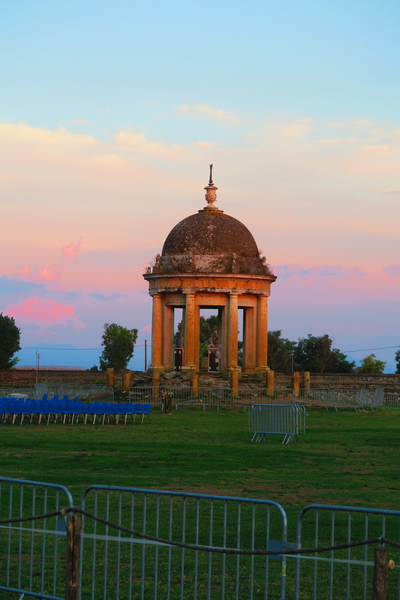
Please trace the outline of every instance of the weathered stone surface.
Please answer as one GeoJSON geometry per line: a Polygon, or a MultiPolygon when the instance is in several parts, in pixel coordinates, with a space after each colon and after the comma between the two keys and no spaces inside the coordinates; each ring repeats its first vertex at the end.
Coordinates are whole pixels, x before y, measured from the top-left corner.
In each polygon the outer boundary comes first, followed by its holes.
{"type": "Polygon", "coordinates": [[[243,254],[248,257],[258,257],[258,249],[255,241],[251,233],[244,224],[232,217],[219,212],[217,214],[202,212],[190,216],[182,220],[174,227],[167,237],[161,254],[212,254],[217,255],[229,253],[243,254]]]}

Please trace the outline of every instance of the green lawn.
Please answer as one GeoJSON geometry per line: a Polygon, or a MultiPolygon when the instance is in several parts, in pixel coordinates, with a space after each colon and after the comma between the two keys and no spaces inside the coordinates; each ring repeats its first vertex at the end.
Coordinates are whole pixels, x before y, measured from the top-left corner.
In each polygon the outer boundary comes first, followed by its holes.
{"type": "MultiPolygon", "coordinates": [[[[270,443],[250,443],[251,437],[247,430],[247,414],[243,411],[186,409],[165,416],[155,409],[149,422],[124,425],[39,425],[0,425],[1,462],[0,475],[62,484],[70,489],[77,504],[84,489],[93,484],[98,484],[263,498],[279,502],[287,512],[289,523],[289,540],[294,541],[296,518],[301,508],[312,503],[323,503],[393,509],[399,509],[400,477],[398,467],[400,436],[400,411],[362,412],[347,411],[333,412],[309,409],[307,432],[300,443],[282,446],[280,436],[272,437],[270,443]]],[[[149,548],[144,580],[139,571],[134,575],[127,554],[121,567],[125,569],[121,585],[127,586],[129,581],[140,587],[143,580],[152,595],[154,554],[149,548]]],[[[302,598],[312,598],[312,564],[306,562],[302,568],[302,598]]],[[[271,561],[270,582],[271,598],[279,598],[280,562],[271,561]]],[[[319,598],[325,598],[329,585],[329,564],[320,563],[319,598]]],[[[331,514],[320,514],[320,542],[329,543],[331,514]]],[[[347,534],[347,515],[337,514],[335,540],[345,541],[347,534]]],[[[304,522],[304,544],[314,546],[314,512],[304,522]]],[[[96,597],[102,597],[102,542],[98,543],[96,597]]],[[[364,520],[352,520],[352,540],[364,539],[364,520]]],[[[115,570],[115,555],[109,552],[110,590],[120,577],[115,570]]],[[[84,586],[89,590],[91,579],[91,551],[88,543],[84,586]]],[[[294,559],[288,562],[288,597],[293,597],[294,559]]],[[[381,519],[371,517],[369,536],[379,535],[381,519]]],[[[148,528],[154,528],[154,500],[148,499],[148,528]]],[[[338,578],[334,586],[345,584],[345,567],[340,565],[334,568],[338,578]]],[[[111,495],[110,519],[116,521],[118,497],[111,495]]],[[[279,539],[280,519],[271,521],[271,538],[279,539]]],[[[140,516],[143,504],[140,498],[135,500],[136,526],[141,527],[140,516]]],[[[215,537],[220,534],[222,519],[215,504],[215,537]]],[[[386,530],[398,538],[399,522],[394,518],[386,530]]],[[[167,572],[166,552],[160,550],[160,574],[167,572]]],[[[204,554],[199,573],[206,578],[209,557],[204,554]]],[[[135,551],[135,569],[141,569],[140,545],[135,551]]],[[[174,539],[180,539],[180,516],[175,522],[174,539]]],[[[214,581],[216,598],[220,597],[218,569],[214,581]]],[[[125,496],[120,500],[129,519],[129,501],[125,496]]],[[[236,573],[235,560],[230,558],[229,578],[236,573]]],[[[248,576],[247,560],[243,558],[242,563],[244,582],[248,576]]],[[[364,550],[356,548],[351,555],[361,560],[364,550]]],[[[192,555],[187,553],[187,572],[190,579],[192,555]]],[[[193,516],[190,501],[187,508],[188,524],[193,516]]],[[[176,594],[179,598],[179,575],[175,574],[176,594]]],[[[254,598],[264,597],[262,583],[254,598]]],[[[260,558],[259,565],[261,581],[265,568],[260,558]]],[[[235,535],[236,524],[228,528],[228,535],[235,535]]],[[[180,550],[174,550],[179,571],[180,550]]],[[[353,577],[354,582],[362,582],[362,574],[353,577]]],[[[163,517],[167,514],[167,507],[161,503],[163,517]]],[[[345,597],[345,592],[338,588],[338,597],[345,597]]],[[[264,541],[256,539],[256,546],[262,547],[264,541]]],[[[100,513],[105,510],[103,495],[100,513]]],[[[243,532],[246,512],[243,508],[243,532]]],[[[398,555],[391,554],[398,564],[398,555]]],[[[161,519],[160,532],[165,524],[161,519]]],[[[208,535],[206,526],[202,535],[208,535]]],[[[94,510],[89,502],[88,511],[94,510]]],[[[160,575],[160,585],[165,581],[160,575]]]]}
{"type": "Polygon", "coordinates": [[[400,412],[395,409],[384,412],[330,412],[308,409],[307,432],[300,443],[281,446],[281,436],[271,437],[270,443],[250,443],[251,436],[247,430],[247,415],[244,411],[180,409],[168,417],[154,410],[150,423],[121,425],[78,425],[44,424],[2,425],[0,430],[1,460],[1,476],[30,479],[61,484],[70,488],[77,503],[84,488],[92,484],[118,485],[159,489],[180,490],[271,499],[280,503],[288,510],[317,502],[399,509],[400,474],[398,467],[400,440],[400,412]]]}

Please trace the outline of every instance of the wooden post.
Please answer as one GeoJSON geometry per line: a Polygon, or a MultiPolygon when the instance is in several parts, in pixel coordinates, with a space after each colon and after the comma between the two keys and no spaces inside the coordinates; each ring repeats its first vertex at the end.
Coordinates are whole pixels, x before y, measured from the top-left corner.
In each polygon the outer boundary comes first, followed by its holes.
{"type": "Polygon", "coordinates": [[[78,514],[74,515],[70,513],[67,517],[67,547],[66,592],[66,600],[79,600],[80,555],[81,547],[82,516],[78,514]]]}
{"type": "Polygon", "coordinates": [[[388,588],[388,547],[379,546],[375,548],[374,555],[374,565],[373,588],[373,600],[387,600],[388,588]]]}

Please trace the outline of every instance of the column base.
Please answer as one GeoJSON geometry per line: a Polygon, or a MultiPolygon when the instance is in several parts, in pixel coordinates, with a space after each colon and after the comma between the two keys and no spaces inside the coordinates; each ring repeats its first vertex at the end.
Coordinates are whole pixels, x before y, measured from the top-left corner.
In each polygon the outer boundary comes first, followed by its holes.
{"type": "Polygon", "coordinates": [[[180,374],[181,372],[181,377],[184,379],[191,379],[196,373],[197,375],[197,370],[195,366],[193,365],[187,365],[189,366],[185,366],[181,367],[180,374]]]}
{"type": "Polygon", "coordinates": [[[255,369],[255,373],[258,373],[263,374],[270,370],[271,369],[267,366],[262,366],[260,367],[256,367],[255,369]]]}
{"type": "Polygon", "coordinates": [[[149,370],[150,373],[152,377],[152,386],[155,387],[159,387],[160,385],[160,380],[161,376],[164,372],[164,366],[162,365],[150,365],[149,370]]]}

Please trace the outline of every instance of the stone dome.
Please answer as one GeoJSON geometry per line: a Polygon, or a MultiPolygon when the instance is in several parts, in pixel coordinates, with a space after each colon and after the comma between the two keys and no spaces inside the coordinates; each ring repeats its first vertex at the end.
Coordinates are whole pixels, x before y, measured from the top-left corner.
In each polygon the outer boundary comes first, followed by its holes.
{"type": "Polygon", "coordinates": [[[246,226],[236,219],[219,211],[202,211],[188,217],[179,222],[171,231],[165,241],[162,252],[162,256],[169,255],[219,255],[234,254],[240,257],[255,258],[259,256],[257,245],[251,233],[246,226]]]}
{"type": "Polygon", "coordinates": [[[265,263],[265,258],[261,258],[255,241],[251,233],[243,223],[226,214],[215,206],[217,189],[212,180],[212,165],[210,165],[210,177],[209,184],[205,187],[207,206],[196,213],[182,220],[171,230],[166,239],[162,251],[162,255],[158,255],[152,270],[153,273],[168,274],[188,273],[197,274],[205,273],[212,274],[221,273],[228,274],[232,273],[274,277],[265,263]]]}

